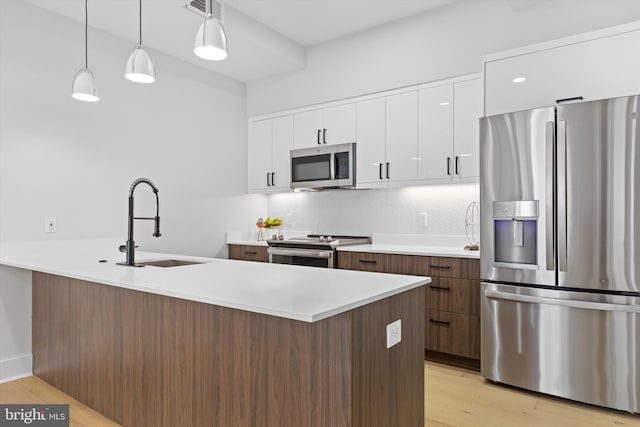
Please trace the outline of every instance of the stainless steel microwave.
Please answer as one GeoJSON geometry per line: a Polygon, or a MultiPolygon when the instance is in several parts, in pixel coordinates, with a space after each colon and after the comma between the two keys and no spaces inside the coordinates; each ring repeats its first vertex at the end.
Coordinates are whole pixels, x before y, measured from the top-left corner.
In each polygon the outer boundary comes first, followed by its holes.
{"type": "Polygon", "coordinates": [[[347,143],[345,144],[330,145],[300,149],[290,150],[291,172],[291,189],[308,189],[312,190],[342,188],[354,188],[356,184],[356,143],[347,143]]]}

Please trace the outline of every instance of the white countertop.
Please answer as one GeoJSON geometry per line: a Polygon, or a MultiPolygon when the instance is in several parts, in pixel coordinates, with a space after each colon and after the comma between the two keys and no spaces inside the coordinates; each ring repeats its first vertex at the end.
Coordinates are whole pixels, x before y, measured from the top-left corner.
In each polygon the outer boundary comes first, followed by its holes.
{"type": "MultiPolygon", "coordinates": [[[[257,239],[258,235],[258,231],[247,231],[243,232],[229,231],[226,234],[226,244],[261,246],[268,247],[266,240],[258,241],[257,239]]],[[[300,230],[280,230],[286,240],[287,239],[293,237],[304,237],[311,233],[310,231],[300,230]]],[[[272,235],[276,233],[276,230],[264,230],[264,239],[271,239],[272,235]]]]}
{"type": "Polygon", "coordinates": [[[372,244],[366,245],[359,245],[339,247],[339,251],[395,254],[410,255],[435,256],[465,258],[479,259],[480,255],[479,251],[473,251],[465,250],[463,247],[469,244],[465,236],[433,235],[388,234],[374,233],[372,237],[372,244]]]}
{"type": "Polygon", "coordinates": [[[122,239],[92,239],[86,240],[31,242],[0,242],[0,264],[141,291],[308,322],[314,322],[429,283],[431,278],[295,266],[210,258],[171,255],[138,251],[136,255],[136,262],[165,259],[204,261],[203,264],[166,268],[149,266],[142,268],[119,266],[114,263],[124,261],[124,254],[118,252],[117,247],[122,243],[122,239]],[[98,260],[108,260],[104,264],[98,260]]]}
{"type": "Polygon", "coordinates": [[[356,245],[352,246],[338,247],[338,251],[353,252],[363,252],[376,253],[395,254],[410,255],[433,256],[465,258],[480,259],[479,251],[471,251],[455,247],[429,246],[407,245],[373,244],[367,245],[356,245]]]}

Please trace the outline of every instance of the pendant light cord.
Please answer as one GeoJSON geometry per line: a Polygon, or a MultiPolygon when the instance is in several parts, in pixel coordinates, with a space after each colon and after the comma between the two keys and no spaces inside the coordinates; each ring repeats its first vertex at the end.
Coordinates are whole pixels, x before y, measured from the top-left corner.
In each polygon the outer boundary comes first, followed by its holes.
{"type": "Polygon", "coordinates": [[[88,5],[87,7],[88,0],[85,0],[85,69],[88,69],[88,5]]]}
{"type": "Polygon", "coordinates": [[[142,0],[139,0],[139,45],[142,45],[142,5],[141,7],[142,0]]]}

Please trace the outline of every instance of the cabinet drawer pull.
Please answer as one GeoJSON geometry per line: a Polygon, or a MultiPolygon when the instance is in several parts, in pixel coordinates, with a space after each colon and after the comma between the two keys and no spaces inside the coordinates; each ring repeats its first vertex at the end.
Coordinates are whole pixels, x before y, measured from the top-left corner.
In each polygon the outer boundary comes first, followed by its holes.
{"type": "Polygon", "coordinates": [[[449,287],[437,286],[435,285],[431,285],[428,287],[435,290],[450,291],[450,289],[449,287]]]}
{"type": "Polygon", "coordinates": [[[430,265],[430,268],[439,269],[447,269],[445,270],[451,269],[451,267],[450,265],[444,266],[434,265],[430,265]]]}
{"type": "Polygon", "coordinates": [[[450,325],[450,321],[442,321],[433,319],[429,319],[429,322],[434,324],[448,326],[450,325]]]}
{"type": "Polygon", "coordinates": [[[358,261],[361,263],[372,264],[376,264],[376,260],[362,260],[362,259],[358,261]]]}
{"type": "Polygon", "coordinates": [[[257,252],[251,251],[244,251],[244,254],[247,255],[257,255],[257,252]]]}

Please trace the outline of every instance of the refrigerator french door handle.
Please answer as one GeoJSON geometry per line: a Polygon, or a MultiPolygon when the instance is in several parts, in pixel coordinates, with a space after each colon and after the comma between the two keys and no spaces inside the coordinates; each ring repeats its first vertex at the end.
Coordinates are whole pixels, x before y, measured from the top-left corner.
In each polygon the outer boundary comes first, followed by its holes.
{"type": "Polygon", "coordinates": [[[486,290],[483,294],[489,299],[500,300],[504,300],[516,302],[536,304],[542,304],[567,307],[572,308],[577,308],[604,311],[640,313],[640,306],[634,305],[619,304],[599,302],[573,300],[569,299],[560,299],[518,294],[486,290]]]}
{"type": "Polygon", "coordinates": [[[545,159],[546,167],[545,176],[546,196],[545,205],[546,227],[546,269],[551,271],[555,269],[555,248],[554,239],[556,224],[554,218],[554,202],[555,172],[555,161],[554,155],[555,147],[555,128],[553,120],[546,123],[546,146],[545,159]]]}
{"type": "Polygon", "coordinates": [[[557,207],[558,235],[558,269],[563,272],[567,272],[567,144],[566,121],[557,121],[557,207]]]}

